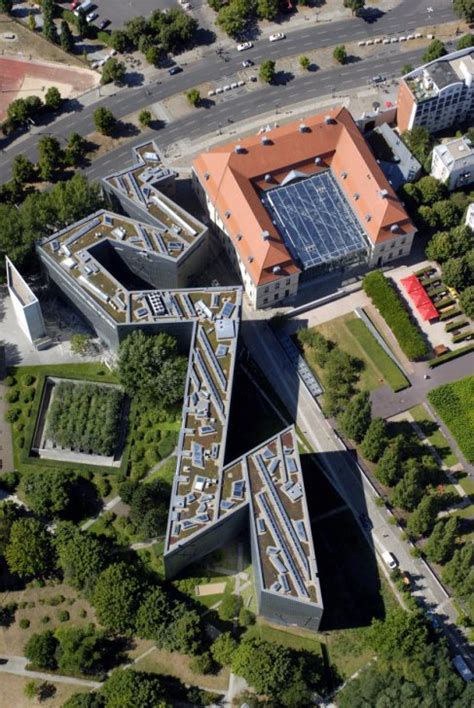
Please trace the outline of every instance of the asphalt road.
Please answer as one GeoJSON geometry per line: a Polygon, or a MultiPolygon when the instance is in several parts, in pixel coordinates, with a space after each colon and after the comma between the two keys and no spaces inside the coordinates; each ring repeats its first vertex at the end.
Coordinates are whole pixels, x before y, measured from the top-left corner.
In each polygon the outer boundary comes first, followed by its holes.
{"type": "Polygon", "coordinates": [[[362,473],[351,455],[345,451],[344,446],[299,378],[280,346],[277,339],[264,319],[255,319],[255,313],[243,304],[242,336],[249,351],[285,405],[291,416],[317,453],[316,459],[330,481],[353,512],[370,545],[380,555],[386,550],[391,551],[397,559],[402,570],[408,571],[414,583],[414,595],[422,606],[433,611],[441,627],[455,650],[463,655],[468,662],[472,659],[463,636],[455,625],[457,613],[450,598],[434,577],[426,563],[421,559],[411,557],[409,544],[403,540],[401,530],[390,523],[390,515],[385,507],[378,507],[376,501],[378,495],[362,473]],[[366,514],[374,525],[369,533],[360,523],[359,514],[366,514]]]}
{"type": "MultiPolygon", "coordinates": [[[[170,77],[165,70],[156,71],[152,78],[148,74],[146,85],[136,85],[119,89],[114,94],[83,107],[78,101],[71,106],[71,112],[62,114],[55,122],[39,129],[44,133],[66,138],[69,133],[76,131],[84,135],[93,129],[92,112],[100,105],[106,105],[118,119],[138,109],[207,81],[216,81],[223,77],[233,76],[239,69],[244,58],[251,59],[257,64],[267,58],[277,59],[313,49],[375,36],[405,34],[428,22],[442,23],[453,19],[450,0],[432,0],[433,11],[428,18],[425,1],[406,0],[371,24],[359,18],[324,24],[317,23],[288,33],[286,40],[270,44],[265,37],[255,42],[255,46],[249,51],[217,54],[215,44],[206,48],[202,59],[184,68],[181,74],[170,77]]],[[[281,107],[309,98],[327,94],[332,87],[344,90],[366,83],[367,79],[383,70],[387,74],[396,74],[404,63],[420,60],[420,52],[407,52],[400,55],[397,46],[382,46],[377,57],[372,59],[355,63],[323,73],[309,72],[307,76],[299,78],[283,77],[288,83],[269,87],[261,87],[258,92],[239,98],[238,107],[234,99],[211,106],[204,126],[211,130],[218,127],[219,122],[231,118],[239,120],[263,111],[268,102],[278,100],[281,107]]],[[[0,141],[0,178],[2,182],[9,179],[11,159],[20,152],[35,160],[38,132],[35,128],[36,133],[22,136],[10,144],[5,140],[0,141]]],[[[196,119],[195,133],[199,136],[203,121],[201,115],[196,119]]],[[[163,138],[167,141],[168,132],[163,130],[163,138]]],[[[181,120],[172,126],[184,125],[181,120]]],[[[178,139],[176,133],[169,142],[178,139]]]]}

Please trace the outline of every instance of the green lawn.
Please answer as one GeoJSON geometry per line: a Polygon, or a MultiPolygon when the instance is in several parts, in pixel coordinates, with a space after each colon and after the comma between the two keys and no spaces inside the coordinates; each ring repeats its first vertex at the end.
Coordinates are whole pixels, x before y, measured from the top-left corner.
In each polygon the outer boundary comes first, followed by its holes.
{"type": "Polygon", "coordinates": [[[173,480],[174,475],[176,470],[176,457],[172,456],[164,461],[157,470],[156,470],[143,480],[144,484],[148,484],[155,481],[157,479],[161,479],[167,482],[171,485],[173,480]]]}
{"type": "MultiPolygon", "coordinates": [[[[354,313],[350,313],[324,323],[314,328],[326,338],[334,342],[344,351],[362,360],[364,364],[358,384],[360,390],[373,390],[387,382],[394,390],[400,390],[408,386],[409,382],[380,346],[364,324],[354,313]]],[[[305,356],[309,364],[315,371],[319,379],[324,380],[323,372],[315,361],[310,348],[305,347],[305,356]]]]}
{"type": "Polygon", "coordinates": [[[470,463],[474,462],[474,376],[470,376],[452,383],[445,384],[431,391],[428,395],[429,400],[458,443],[459,447],[470,463]]]}
{"type": "Polygon", "coordinates": [[[447,467],[451,467],[459,463],[457,458],[452,451],[446,438],[439,429],[436,423],[422,404],[421,404],[409,410],[412,416],[433,448],[434,448],[447,467]]]}
{"type": "Polygon", "coordinates": [[[380,373],[380,377],[386,381],[393,391],[399,391],[410,386],[409,381],[400,369],[386,353],[361,319],[357,318],[346,321],[346,327],[362,347],[372,366],[380,373]]]}

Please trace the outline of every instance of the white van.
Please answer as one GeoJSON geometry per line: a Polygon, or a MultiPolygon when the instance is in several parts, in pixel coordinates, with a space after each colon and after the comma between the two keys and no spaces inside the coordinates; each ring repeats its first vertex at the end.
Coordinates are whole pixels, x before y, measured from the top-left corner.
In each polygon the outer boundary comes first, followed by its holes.
{"type": "Polygon", "coordinates": [[[392,553],[388,551],[384,551],[382,554],[382,558],[387,566],[391,569],[395,569],[398,565],[398,561],[392,553]]]}

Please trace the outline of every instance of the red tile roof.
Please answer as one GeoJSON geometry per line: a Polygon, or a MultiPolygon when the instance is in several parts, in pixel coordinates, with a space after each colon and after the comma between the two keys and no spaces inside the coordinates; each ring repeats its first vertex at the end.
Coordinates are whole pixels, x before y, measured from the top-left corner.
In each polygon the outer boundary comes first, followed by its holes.
{"type": "Polygon", "coordinates": [[[299,271],[260,198],[259,191],[279,185],[292,169],[312,175],[324,169],[330,168],[358,217],[371,241],[375,244],[416,231],[413,225],[346,108],[338,108],[306,119],[302,122],[289,124],[260,135],[255,135],[201,154],[192,164],[210,200],[217,210],[242,260],[256,285],[261,285],[276,278],[299,271]],[[262,232],[269,232],[269,239],[263,239],[262,232]],[[277,275],[272,272],[275,266],[281,267],[277,275]],[[394,234],[390,229],[396,223],[398,230],[394,234]],[[267,174],[271,176],[271,182],[264,181],[267,174]],[[321,158],[320,165],[315,163],[315,157],[321,158]]]}

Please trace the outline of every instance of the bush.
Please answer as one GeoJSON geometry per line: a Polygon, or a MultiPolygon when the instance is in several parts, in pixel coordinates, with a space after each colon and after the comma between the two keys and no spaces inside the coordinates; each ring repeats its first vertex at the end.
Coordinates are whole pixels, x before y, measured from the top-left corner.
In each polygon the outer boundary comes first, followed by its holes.
{"type": "Polygon", "coordinates": [[[35,390],[32,388],[30,388],[22,392],[21,397],[21,402],[26,404],[27,403],[31,403],[34,398],[35,394],[35,390]]]}
{"type": "Polygon", "coordinates": [[[3,381],[6,386],[11,387],[15,385],[16,385],[17,382],[15,377],[10,375],[8,375],[3,381]]]}
{"type": "Polygon", "coordinates": [[[36,377],[30,374],[26,374],[22,376],[21,381],[22,385],[27,386],[27,387],[33,385],[36,381],[36,377]]]}
{"type": "Polygon", "coordinates": [[[30,620],[26,618],[22,618],[19,622],[19,625],[21,629],[25,629],[29,628],[30,624],[30,620]]]}
{"type": "Polygon", "coordinates": [[[21,414],[21,409],[17,407],[13,407],[15,408],[11,408],[6,412],[5,417],[6,422],[10,423],[14,423],[20,418],[21,414]]]}
{"type": "Polygon", "coordinates": [[[6,396],[5,397],[8,403],[16,403],[19,399],[20,394],[18,389],[14,389],[11,391],[7,392],[6,396]]]}
{"type": "Polygon", "coordinates": [[[204,653],[193,657],[190,663],[190,667],[193,672],[199,674],[208,674],[212,671],[213,665],[213,661],[211,656],[209,652],[204,653]]]}
{"type": "Polygon", "coordinates": [[[255,623],[255,617],[253,613],[248,609],[244,607],[241,607],[238,620],[241,627],[247,627],[255,623]]]}
{"type": "Polygon", "coordinates": [[[233,621],[234,617],[239,614],[242,604],[242,599],[240,596],[229,594],[224,596],[221,604],[218,609],[218,613],[220,618],[225,621],[233,621]]]}
{"type": "Polygon", "coordinates": [[[61,622],[65,622],[69,620],[70,618],[70,613],[66,610],[60,610],[57,614],[58,620],[61,622]]]}
{"type": "Polygon", "coordinates": [[[363,277],[363,289],[378,309],[388,324],[402,349],[408,358],[416,361],[421,359],[427,354],[428,349],[422,335],[415,324],[411,322],[409,315],[404,306],[400,296],[381,271],[374,271],[363,277]]]}

